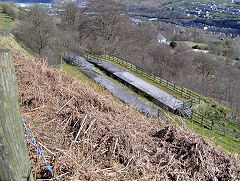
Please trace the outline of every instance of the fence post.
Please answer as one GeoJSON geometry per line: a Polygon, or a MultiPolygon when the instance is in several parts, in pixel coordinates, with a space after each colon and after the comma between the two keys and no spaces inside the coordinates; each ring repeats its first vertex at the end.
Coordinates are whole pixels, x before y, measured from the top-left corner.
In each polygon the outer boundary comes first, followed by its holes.
{"type": "Polygon", "coordinates": [[[23,126],[21,120],[18,98],[16,78],[11,54],[10,50],[0,50],[0,180],[4,181],[6,180],[13,181],[17,180],[21,181],[25,181],[29,180],[33,181],[33,178],[29,161],[28,154],[24,140],[24,131],[23,126]]]}

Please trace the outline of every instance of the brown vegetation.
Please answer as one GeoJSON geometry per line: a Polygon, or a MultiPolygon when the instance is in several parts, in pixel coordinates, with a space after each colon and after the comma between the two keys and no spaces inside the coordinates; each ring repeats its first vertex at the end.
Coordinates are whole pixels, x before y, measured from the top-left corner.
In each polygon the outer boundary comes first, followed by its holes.
{"type": "Polygon", "coordinates": [[[54,29],[53,23],[44,10],[39,7],[39,6],[35,5],[30,8],[26,13],[24,17],[22,18],[21,23],[19,23],[16,29],[15,34],[21,42],[22,41],[27,46],[34,52],[38,54],[41,54],[44,49],[49,48],[50,37],[52,37],[53,33],[53,27],[54,29]]]}
{"type": "MultiPolygon", "coordinates": [[[[147,118],[141,115],[134,110],[115,101],[109,93],[101,94],[97,93],[94,87],[89,87],[89,85],[80,86],[76,80],[68,77],[48,66],[44,63],[37,60],[27,59],[21,56],[20,52],[13,52],[19,88],[19,94],[22,113],[22,117],[27,120],[27,125],[30,129],[32,134],[42,149],[46,151],[45,154],[49,163],[53,166],[53,170],[60,180],[140,180],[213,180],[217,179],[224,180],[238,180],[240,173],[239,162],[232,157],[227,156],[221,151],[206,141],[200,136],[184,131],[177,126],[166,126],[162,125],[156,120],[147,118]]],[[[37,153],[35,148],[31,142],[28,142],[28,148],[32,167],[36,178],[51,178],[51,176],[44,166],[43,160],[37,153]]]]}

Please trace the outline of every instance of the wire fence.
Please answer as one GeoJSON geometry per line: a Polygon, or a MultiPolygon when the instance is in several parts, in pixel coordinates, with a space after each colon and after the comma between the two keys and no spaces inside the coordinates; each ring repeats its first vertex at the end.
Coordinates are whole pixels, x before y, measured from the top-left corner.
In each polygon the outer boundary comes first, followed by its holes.
{"type": "Polygon", "coordinates": [[[214,122],[213,120],[207,119],[204,115],[194,112],[192,117],[191,119],[196,122],[205,127],[212,130],[214,122]]]}
{"type": "Polygon", "coordinates": [[[37,150],[37,151],[42,157],[45,163],[47,168],[50,172],[52,176],[53,176],[56,181],[57,179],[50,165],[48,164],[46,159],[43,153],[45,152],[39,148],[36,141],[31,134],[29,129],[27,128],[25,124],[26,120],[25,120],[21,118],[23,126],[27,134],[29,135],[30,139],[35,146],[37,150]]]}
{"type": "Polygon", "coordinates": [[[224,119],[220,120],[215,120],[213,124],[213,129],[220,135],[225,136],[231,138],[236,141],[239,142],[240,142],[240,137],[239,122],[235,120],[229,119],[224,119]],[[233,129],[230,129],[231,128],[233,129]]]}

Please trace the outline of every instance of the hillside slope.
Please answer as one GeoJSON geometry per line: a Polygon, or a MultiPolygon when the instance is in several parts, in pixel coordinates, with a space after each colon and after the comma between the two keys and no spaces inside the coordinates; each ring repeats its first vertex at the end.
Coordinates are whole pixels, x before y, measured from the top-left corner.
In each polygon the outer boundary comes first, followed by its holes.
{"type": "MultiPolygon", "coordinates": [[[[6,48],[11,48],[14,60],[19,89],[19,96],[22,114],[22,117],[27,120],[27,125],[30,129],[35,139],[41,144],[49,163],[60,180],[140,180],[213,180],[217,179],[226,180],[239,180],[240,170],[239,162],[232,156],[226,156],[222,151],[206,141],[201,137],[185,131],[175,125],[168,126],[162,125],[156,120],[152,119],[148,119],[129,107],[122,104],[114,98],[107,92],[101,93],[98,90],[98,86],[94,86],[87,83],[79,84],[78,80],[70,78],[54,68],[47,66],[44,62],[22,53],[23,51],[12,38],[2,42],[6,48]]],[[[33,170],[36,178],[52,178],[50,173],[46,169],[42,160],[32,143],[28,141],[28,149],[33,170]]]]}

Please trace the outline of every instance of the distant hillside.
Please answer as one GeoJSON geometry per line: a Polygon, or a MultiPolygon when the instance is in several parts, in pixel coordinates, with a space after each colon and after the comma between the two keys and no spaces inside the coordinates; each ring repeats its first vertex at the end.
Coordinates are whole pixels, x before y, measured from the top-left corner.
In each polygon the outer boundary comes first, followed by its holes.
{"type": "Polygon", "coordinates": [[[52,0],[19,0],[13,1],[7,0],[3,0],[1,1],[7,2],[22,3],[51,3],[54,1],[52,0]]]}

